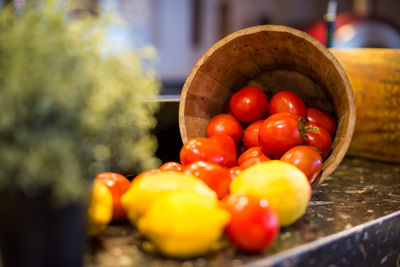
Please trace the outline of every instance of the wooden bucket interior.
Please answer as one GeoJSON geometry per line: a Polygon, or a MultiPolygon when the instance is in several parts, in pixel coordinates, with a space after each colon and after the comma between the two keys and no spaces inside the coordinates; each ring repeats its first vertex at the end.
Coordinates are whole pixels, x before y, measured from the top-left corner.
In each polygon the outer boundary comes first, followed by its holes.
{"type": "Polygon", "coordinates": [[[183,87],[180,101],[179,118],[180,131],[183,142],[195,137],[205,137],[205,131],[208,121],[214,116],[221,113],[226,102],[232,94],[245,86],[255,86],[264,90],[270,99],[276,92],[283,90],[290,91],[300,96],[308,107],[314,107],[326,110],[334,114],[338,121],[337,131],[334,137],[330,156],[324,161],[321,174],[315,181],[313,185],[317,185],[333,172],[343,158],[351,141],[355,120],[355,108],[351,85],[343,69],[334,56],[319,42],[301,31],[282,26],[263,25],[241,30],[230,35],[221,40],[211,47],[196,64],[192,70],[183,87]]]}

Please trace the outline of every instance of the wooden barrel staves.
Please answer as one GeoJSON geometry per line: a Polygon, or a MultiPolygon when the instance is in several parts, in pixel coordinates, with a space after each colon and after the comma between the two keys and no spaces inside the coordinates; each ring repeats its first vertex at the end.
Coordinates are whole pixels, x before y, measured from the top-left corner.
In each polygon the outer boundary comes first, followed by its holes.
{"type": "Polygon", "coordinates": [[[357,113],[357,120],[353,138],[349,148],[349,154],[378,160],[382,160],[390,162],[400,163],[400,54],[400,50],[388,49],[353,49],[349,50],[332,50],[333,54],[337,57],[348,75],[353,87],[357,113]]]}
{"type": "Polygon", "coordinates": [[[277,92],[283,90],[290,91],[300,96],[308,107],[322,108],[334,114],[338,121],[338,127],[333,141],[331,155],[324,161],[320,176],[314,181],[313,186],[318,185],[332,173],[342,160],[349,146],[353,132],[355,120],[355,107],[351,85],[344,70],[334,56],[320,43],[305,33],[295,29],[283,26],[263,25],[240,30],[224,38],[212,46],[199,60],[194,66],[183,87],[180,101],[179,120],[181,138],[184,143],[189,139],[196,137],[205,137],[205,129],[210,118],[222,112],[224,105],[231,95],[245,86],[256,86],[264,90],[269,98],[277,92]]]}

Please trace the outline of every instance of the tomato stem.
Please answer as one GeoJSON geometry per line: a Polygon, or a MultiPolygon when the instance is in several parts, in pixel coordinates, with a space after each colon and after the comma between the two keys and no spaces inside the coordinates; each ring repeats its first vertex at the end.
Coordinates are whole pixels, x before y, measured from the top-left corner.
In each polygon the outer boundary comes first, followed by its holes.
{"type": "Polygon", "coordinates": [[[306,126],[306,121],[303,117],[299,117],[299,128],[301,133],[304,139],[308,137],[306,133],[306,131],[309,131],[313,133],[319,133],[319,132],[317,127],[309,126],[311,125],[306,126]]]}
{"type": "Polygon", "coordinates": [[[322,153],[319,149],[314,146],[310,145],[309,146],[314,149],[321,155],[322,153]]]}
{"type": "Polygon", "coordinates": [[[303,138],[306,138],[307,137],[306,132],[308,126],[306,127],[305,125],[306,123],[305,119],[303,117],[299,117],[298,121],[299,123],[299,129],[303,138]]]}

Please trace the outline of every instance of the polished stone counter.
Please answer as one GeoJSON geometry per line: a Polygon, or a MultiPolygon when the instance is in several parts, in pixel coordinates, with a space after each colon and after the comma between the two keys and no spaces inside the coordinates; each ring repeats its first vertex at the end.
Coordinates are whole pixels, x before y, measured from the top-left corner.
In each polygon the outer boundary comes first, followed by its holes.
{"type": "Polygon", "coordinates": [[[246,254],[238,252],[231,246],[225,246],[218,251],[203,257],[187,261],[180,261],[164,258],[146,250],[147,244],[136,230],[127,223],[107,227],[103,233],[89,244],[85,258],[85,266],[181,266],[185,267],[194,266],[240,266],[244,265],[255,266],[400,266],[400,165],[391,164],[352,158],[345,158],[341,165],[326,181],[313,191],[313,195],[305,215],[292,225],[283,229],[277,241],[264,254],[246,254]]]}

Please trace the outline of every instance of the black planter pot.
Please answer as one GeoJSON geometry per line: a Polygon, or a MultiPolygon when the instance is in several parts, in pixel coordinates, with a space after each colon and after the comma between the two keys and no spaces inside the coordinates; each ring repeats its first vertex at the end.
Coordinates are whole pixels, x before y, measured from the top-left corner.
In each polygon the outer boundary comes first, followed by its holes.
{"type": "Polygon", "coordinates": [[[0,193],[0,243],[1,259],[3,263],[3,267],[12,267],[16,266],[20,267],[61,267],[82,266],[84,249],[86,224],[86,205],[83,203],[74,203],[61,208],[55,208],[51,205],[49,197],[46,195],[31,197],[21,194],[5,195],[0,193]]]}

